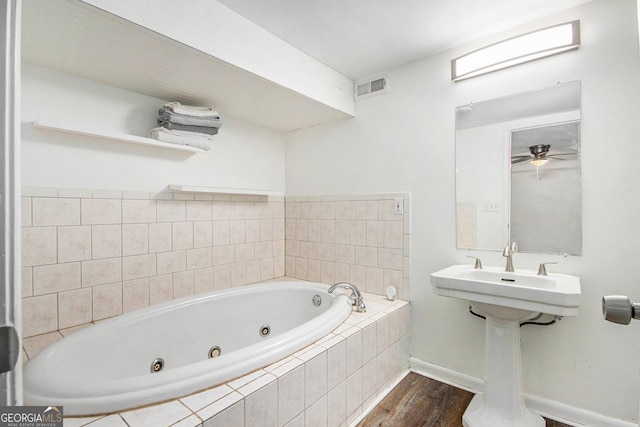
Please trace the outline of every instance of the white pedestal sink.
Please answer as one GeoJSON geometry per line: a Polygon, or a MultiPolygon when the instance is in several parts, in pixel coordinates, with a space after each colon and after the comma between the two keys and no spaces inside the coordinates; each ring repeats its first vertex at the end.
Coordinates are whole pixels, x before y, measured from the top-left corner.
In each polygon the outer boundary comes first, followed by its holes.
{"type": "Polygon", "coordinates": [[[581,294],[579,278],[570,275],[552,274],[541,276],[532,271],[522,270],[514,272],[505,272],[498,268],[475,269],[466,265],[455,265],[431,274],[431,282],[436,294],[470,301],[475,309],[486,316],[485,360],[486,366],[484,392],[474,397],[463,416],[463,427],[541,427],[545,425],[544,419],[536,413],[526,408],[522,393],[522,379],[519,323],[538,313],[545,313],[563,316],[576,316],[581,294]]]}

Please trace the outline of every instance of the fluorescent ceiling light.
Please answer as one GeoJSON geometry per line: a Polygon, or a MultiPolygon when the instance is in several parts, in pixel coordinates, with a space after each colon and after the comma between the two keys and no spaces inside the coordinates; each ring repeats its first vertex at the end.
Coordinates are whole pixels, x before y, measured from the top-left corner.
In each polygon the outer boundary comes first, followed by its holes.
{"type": "Polygon", "coordinates": [[[528,33],[487,46],[452,60],[451,64],[452,80],[456,81],[476,76],[531,61],[577,48],[580,43],[580,20],[564,23],[528,33]]]}

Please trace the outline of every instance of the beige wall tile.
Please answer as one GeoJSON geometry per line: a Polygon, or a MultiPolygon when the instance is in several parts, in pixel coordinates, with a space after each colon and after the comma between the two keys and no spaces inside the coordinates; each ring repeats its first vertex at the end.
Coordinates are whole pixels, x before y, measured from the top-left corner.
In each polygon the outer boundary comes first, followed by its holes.
{"type": "Polygon", "coordinates": [[[384,241],[384,221],[367,221],[366,231],[367,241],[366,246],[375,247],[383,247],[384,241]]]}
{"type": "Polygon", "coordinates": [[[274,240],[273,239],[273,220],[271,219],[261,219],[260,222],[260,241],[274,240]]]}
{"type": "Polygon", "coordinates": [[[300,217],[304,219],[318,219],[318,204],[315,202],[305,202],[300,204],[300,217]]]}
{"type": "Polygon", "coordinates": [[[270,202],[271,206],[272,216],[275,219],[284,219],[285,217],[285,211],[284,202],[270,202]]]}
{"type": "Polygon", "coordinates": [[[244,244],[239,244],[234,246],[235,252],[235,261],[237,262],[253,260],[255,251],[255,245],[252,243],[248,243],[244,244]]]}
{"type": "Polygon", "coordinates": [[[234,203],[234,219],[251,219],[255,218],[255,213],[254,202],[244,202],[240,201],[234,203]]]}
{"type": "Polygon", "coordinates": [[[378,258],[379,266],[386,269],[400,270],[401,272],[403,269],[403,253],[401,249],[386,249],[382,248],[378,250],[378,258]]]}
{"type": "Polygon", "coordinates": [[[335,220],[321,220],[321,231],[320,242],[327,243],[335,243],[335,220]]]}
{"type": "Polygon", "coordinates": [[[84,261],[82,264],[82,287],[92,286],[122,281],[122,258],[118,257],[91,261],[84,261]]]}
{"type": "Polygon", "coordinates": [[[83,225],[114,224],[120,224],[122,221],[122,201],[115,199],[82,199],[81,204],[81,217],[83,225]]]}
{"type": "Polygon", "coordinates": [[[265,241],[263,242],[259,242],[255,243],[255,251],[254,255],[256,259],[269,258],[274,257],[273,246],[273,241],[265,241]]]}
{"type": "Polygon", "coordinates": [[[297,202],[288,202],[285,206],[285,218],[289,219],[296,218],[300,218],[301,212],[301,203],[297,202]]]}
{"type": "Polygon", "coordinates": [[[355,201],[355,216],[356,220],[379,220],[378,211],[378,201],[355,201]]]}
{"type": "Polygon", "coordinates": [[[331,261],[320,261],[320,282],[330,284],[336,283],[335,276],[335,263],[331,261]]]}
{"type": "Polygon", "coordinates": [[[91,259],[91,226],[63,226],[58,228],[58,263],[78,261],[82,261],[91,259]]]}
{"type": "Polygon", "coordinates": [[[208,268],[197,269],[193,271],[194,275],[194,290],[195,294],[199,294],[214,291],[214,271],[213,267],[206,267],[208,268]]]}
{"type": "Polygon", "coordinates": [[[157,222],[171,222],[186,221],[186,201],[157,201],[157,222]]]}
{"type": "Polygon", "coordinates": [[[266,202],[262,202],[258,203],[255,203],[254,208],[255,218],[260,219],[269,219],[273,218],[273,214],[272,210],[273,206],[272,203],[266,202]]]}
{"type": "Polygon", "coordinates": [[[323,240],[321,240],[322,232],[322,224],[320,220],[315,220],[311,219],[313,220],[308,220],[308,240],[314,242],[319,242],[323,240]]]}
{"type": "Polygon", "coordinates": [[[33,274],[33,281],[34,295],[48,294],[82,287],[81,286],[80,265],[78,261],[73,263],[68,263],[34,267],[33,274]]]}
{"type": "Polygon", "coordinates": [[[383,285],[384,272],[382,268],[367,267],[366,292],[372,293],[380,295],[384,292],[383,285]]]}
{"type": "Polygon", "coordinates": [[[350,222],[350,244],[360,246],[366,246],[366,221],[355,220],[350,222]]]}
{"type": "Polygon", "coordinates": [[[122,223],[151,223],[156,222],[156,209],[157,203],[165,203],[165,201],[147,200],[122,200],[122,223]]]}
{"type": "Polygon", "coordinates": [[[122,278],[124,281],[143,278],[153,276],[157,274],[156,263],[156,254],[148,254],[144,255],[128,256],[122,258],[122,278]]]}
{"type": "Polygon", "coordinates": [[[149,252],[151,253],[172,251],[172,223],[153,223],[149,225],[149,252]]]}
{"type": "Polygon", "coordinates": [[[208,247],[213,245],[213,221],[196,221],[193,223],[194,243],[193,241],[194,248],[208,247]]]}
{"type": "Polygon", "coordinates": [[[231,264],[230,278],[231,282],[230,281],[231,287],[240,286],[247,284],[247,269],[246,262],[239,262],[237,263],[231,264]]]}
{"type": "Polygon", "coordinates": [[[377,267],[378,265],[378,248],[360,246],[356,246],[356,264],[362,266],[377,267]]]}
{"type": "Polygon", "coordinates": [[[293,224],[293,228],[295,233],[295,237],[289,236],[289,238],[294,238],[300,241],[309,241],[309,220],[305,219],[298,219],[296,220],[292,220],[293,224]]]}
{"type": "Polygon", "coordinates": [[[172,228],[173,250],[178,250],[189,249],[193,248],[194,243],[193,226],[193,222],[172,222],[172,228]]]}
{"type": "Polygon", "coordinates": [[[337,220],[355,220],[355,201],[338,201],[335,205],[335,216],[337,220]]]}
{"type": "Polygon", "coordinates": [[[276,256],[273,258],[274,270],[274,277],[280,277],[285,276],[285,257],[283,256],[276,256]]]}
{"type": "Polygon", "coordinates": [[[212,247],[206,247],[208,248],[192,249],[186,251],[187,260],[186,267],[188,270],[209,267],[213,265],[212,260],[212,247]]]}
{"type": "Polygon", "coordinates": [[[230,264],[225,264],[227,265],[222,265],[214,267],[214,290],[230,288],[231,284],[231,279],[230,275],[231,273],[230,264]]]}
{"type": "Polygon", "coordinates": [[[403,247],[404,236],[403,231],[403,222],[399,221],[384,221],[384,247],[387,248],[402,249],[403,247]]]}
{"type": "Polygon", "coordinates": [[[92,321],[92,288],[84,288],[70,291],[62,292],[58,293],[59,329],[61,329],[88,323],[92,321]]]}
{"type": "Polygon", "coordinates": [[[246,234],[245,236],[246,242],[256,242],[260,240],[260,221],[255,219],[251,220],[245,220],[245,230],[246,234]]]}
{"type": "Polygon", "coordinates": [[[149,278],[150,296],[150,305],[157,304],[162,302],[169,301],[173,299],[173,274],[165,274],[163,275],[154,276],[149,278]]]}
{"type": "Polygon", "coordinates": [[[336,261],[334,271],[334,281],[339,282],[350,281],[350,265],[345,263],[337,262],[336,261]]]}
{"type": "Polygon", "coordinates": [[[149,278],[142,278],[123,282],[122,287],[122,309],[124,313],[149,306],[150,295],[149,284],[149,278]]]}
{"type": "Polygon", "coordinates": [[[111,317],[122,314],[122,301],[123,293],[122,282],[116,282],[118,283],[113,283],[96,286],[92,288],[93,294],[93,316],[94,320],[98,320],[111,317]]]}
{"type": "Polygon", "coordinates": [[[235,212],[234,209],[234,202],[224,201],[214,201],[212,205],[212,220],[229,220],[234,219],[235,212]]]}
{"type": "Polygon", "coordinates": [[[214,266],[218,265],[229,264],[233,263],[235,260],[235,255],[234,246],[230,245],[225,246],[221,246],[213,247],[212,252],[212,260],[214,266]]]}
{"type": "Polygon", "coordinates": [[[212,220],[212,203],[207,201],[190,201],[186,203],[186,221],[208,221],[212,220]]]}
{"type": "Polygon", "coordinates": [[[149,253],[149,224],[124,224],[122,227],[122,255],[124,256],[145,254],[149,253]]]}
{"type": "Polygon", "coordinates": [[[229,223],[229,243],[233,244],[244,243],[246,242],[246,229],[245,222],[247,221],[241,220],[231,220],[229,223]]]}
{"type": "Polygon", "coordinates": [[[56,198],[42,198],[34,197],[32,200],[32,222],[34,226],[69,225],[80,225],[80,199],[56,198]]]}
{"type": "Polygon", "coordinates": [[[310,259],[316,259],[318,256],[318,244],[314,242],[300,242],[300,252],[299,256],[303,258],[310,259]]]}
{"type": "Polygon", "coordinates": [[[273,239],[276,240],[284,240],[285,238],[285,227],[284,220],[280,219],[275,219],[273,222],[273,239]]]}
{"type": "Polygon", "coordinates": [[[158,253],[157,256],[157,273],[160,274],[172,273],[182,271],[186,269],[186,251],[177,251],[158,253]]]}
{"type": "Polygon", "coordinates": [[[31,201],[31,197],[21,197],[21,226],[23,227],[32,226],[32,216],[31,201]]]}
{"type": "Polygon", "coordinates": [[[212,242],[213,246],[228,245],[230,242],[230,222],[225,220],[226,221],[212,221],[212,242]]]}
{"type": "Polygon", "coordinates": [[[23,337],[28,337],[54,331],[58,329],[58,303],[56,293],[46,295],[24,298],[22,302],[23,330],[23,337]]]}
{"type": "Polygon", "coordinates": [[[330,243],[317,243],[317,259],[323,261],[335,261],[335,245],[330,243]]]}
{"type": "Polygon", "coordinates": [[[194,273],[191,269],[187,271],[183,271],[173,274],[174,292],[174,298],[179,298],[194,295],[195,289],[194,273]]]}
{"type": "Polygon", "coordinates": [[[273,258],[264,258],[260,260],[260,281],[267,280],[274,278],[274,262],[273,258]]]}
{"type": "Polygon", "coordinates": [[[258,283],[261,279],[261,260],[251,260],[246,262],[246,284],[253,283],[258,283]]]}
{"type": "Polygon", "coordinates": [[[321,219],[336,220],[336,202],[319,202],[318,205],[318,218],[321,219]]]}
{"type": "Polygon", "coordinates": [[[379,219],[383,220],[396,221],[403,221],[403,214],[395,214],[394,209],[394,199],[387,199],[385,200],[379,200],[379,219]]]}
{"type": "Polygon", "coordinates": [[[109,258],[122,256],[122,225],[95,225],[90,228],[92,228],[92,259],[98,259],[109,258]]]}
{"type": "Polygon", "coordinates": [[[350,264],[355,264],[355,246],[349,245],[335,245],[335,260],[338,262],[350,264]]]}
{"type": "Polygon", "coordinates": [[[22,297],[27,297],[33,295],[33,269],[30,267],[23,267],[21,275],[22,291],[22,297]]]}
{"type": "Polygon", "coordinates": [[[57,231],[56,227],[24,227],[21,229],[22,235],[22,266],[30,266],[52,264],[57,263],[57,231]]]}

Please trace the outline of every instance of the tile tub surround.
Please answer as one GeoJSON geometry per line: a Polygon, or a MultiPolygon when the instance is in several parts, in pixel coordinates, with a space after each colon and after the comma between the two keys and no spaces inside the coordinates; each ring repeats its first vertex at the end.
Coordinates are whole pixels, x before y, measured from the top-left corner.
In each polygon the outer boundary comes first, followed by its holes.
{"type": "Polygon", "coordinates": [[[410,222],[410,193],[395,193],[391,194],[356,196],[299,197],[287,197],[285,206],[286,264],[286,275],[303,280],[331,283],[346,281],[355,285],[361,290],[383,296],[387,287],[392,286],[396,288],[398,297],[409,299],[410,222]],[[396,200],[402,203],[402,213],[395,213],[396,200]]]}
{"type": "MultiPolygon", "coordinates": [[[[156,405],[104,416],[65,419],[65,427],[99,425],[140,427],[153,426],[310,426],[314,425],[345,426],[355,421],[374,403],[407,371],[409,362],[410,304],[402,300],[388,301],[381,296],[364,293],[367,310],[366,314],[353,312],[341,326],[317,342],[276,363],[225,384],[179,399],[156,405]]],[[[26,357],[33,357],[40,349],[62,337],[58,331],[23,340],[26,357]]]]}
{"type": "Polygon", "coordinates": [[[410,240],[410,195],[406,193],[375,195],[308,197],[280,197],[196,194],[163,192],[157,194],[121,191],[41,188],[24,188],[22,202],[22,252],[23,336],[27,337],[64,329],[118,315],[141,307],[185,296],[287,276],[330,284],[340,281],[347,281],[370,293],[383,295],[387,286],[395,286],[398,297],[408,299],[410,240]],[[395,199],[402,200],[404,214],[394,213],[395,199]]]}
{"type": "Polygon", "coordinates": [[[22,244],[23,336],[28,337],[88,323],[161,302],[199,293],[257,282],[284,276],[285,271],[284,198],[260,196],[198,195],[166,192],[155,194],[135,192],[31,188],[24,188],[22,202],[22,244]]]}

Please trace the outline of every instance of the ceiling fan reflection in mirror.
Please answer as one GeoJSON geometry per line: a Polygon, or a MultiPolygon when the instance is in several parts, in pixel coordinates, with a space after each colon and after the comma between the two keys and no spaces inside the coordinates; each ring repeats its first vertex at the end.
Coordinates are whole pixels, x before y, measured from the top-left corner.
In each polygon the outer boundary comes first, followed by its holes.
{"type": "Polygon", "coordinates": [[[563,161],[568,160],[560,156],[574,156],[578,153],[549,153],[552,145],[546,144],[540,144],[529,146],[530,154],[511,156],[511,165],[528,161],[533,165],[537,167],[541,166],[547,163],[548,160],[559,160],[563,161]]]}

